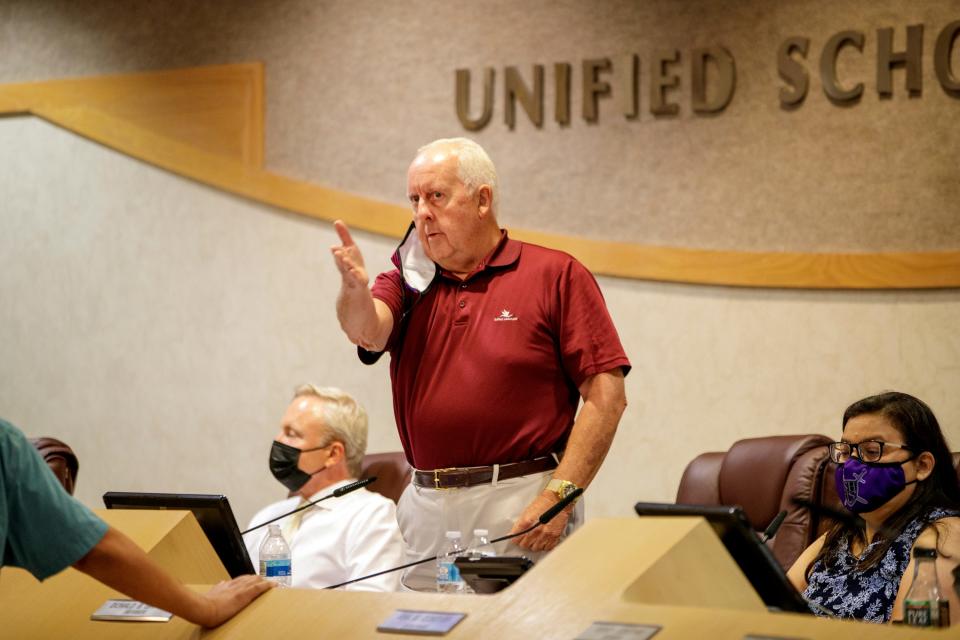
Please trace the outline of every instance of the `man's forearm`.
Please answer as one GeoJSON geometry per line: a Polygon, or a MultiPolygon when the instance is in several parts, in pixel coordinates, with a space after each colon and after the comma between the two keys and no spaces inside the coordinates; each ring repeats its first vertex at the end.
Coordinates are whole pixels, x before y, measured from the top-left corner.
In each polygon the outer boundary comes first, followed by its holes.
{"type": "Polygon", "coordinates": [[[584,403],[572,428],[562,460],[553,475],[557,478],[570,481],[579,486],[584,487],[588,486],[599,470],[611,445],[626,404],[623,376],[618,369],[611,372],[604,372],[592,377],[583,390],[584,403]]]}
{"type": "MultiPolygon", "coordinates": [[[[598,471],[610,447],[626,403],[622,372],[618,369],[591,376],[581,385],[580,390],[584,403],[572,428],[562,460],[553,474],[554,479],[568,480],[581,487],[588,486],[598,471]]],[[[514,540],[519,546],[536,551],[545,551],[554,548],[560,539],[567,523],[571,506],[549,523],[514,540]]],[[[527,507],[514,524],[512,532],[523,531],[535,523],[540,514],[559,500],[555,493],[544,490],[527,507]]]]}
{"type": "Polygon", "coordinates": [[[212,622],[214,613],[209,603],[201,595],[189,590],[163,570],[141,549],[126,536],[111,527],[100,542],[76,564],[75,568],[89,575],[110,587],[135,599],[170,612],[194,623],[206,625],[212,622]]]}
{"type": "Polygon", "coordinates": [[[371,292],[365,287],[347,287],[342,287],[337,299],[337,316],[341,326],[350,341],[366,349],[380,351],[384,345],[377,345],[377,334],[379,327],[379,319],[371,292]]]}
{"type": "Polygon", "coordinates": [[[552,477],[570,481],[581,487],[588,486],[599,470],[612,443],[616,431],[619,418],[585,404],[577,418],[570,435],[561,461],[552,477]]]}

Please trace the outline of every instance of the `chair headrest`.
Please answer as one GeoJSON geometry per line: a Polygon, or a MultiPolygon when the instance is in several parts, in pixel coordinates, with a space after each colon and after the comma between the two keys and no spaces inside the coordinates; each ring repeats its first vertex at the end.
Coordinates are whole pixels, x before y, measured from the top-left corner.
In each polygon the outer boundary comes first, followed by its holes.
{"type": "Polygon", "coordinates": [[[71,447],[56,438],[48,437],[30,438],[30,441],[40,454],[69,494],[74,493],[79,466],[77,458],[71,447]]]}
{"type": "Polygon", "coordinates": [[[825,435],[772,436],[746,439],[735,442],[726,454],[719,475],[719,491],[722,504],[738,504],[742,506],[753,527],[762,531],[779,512],[787,478],[794,461],[812,448],[824,446],[830,441],[825,435]]]}

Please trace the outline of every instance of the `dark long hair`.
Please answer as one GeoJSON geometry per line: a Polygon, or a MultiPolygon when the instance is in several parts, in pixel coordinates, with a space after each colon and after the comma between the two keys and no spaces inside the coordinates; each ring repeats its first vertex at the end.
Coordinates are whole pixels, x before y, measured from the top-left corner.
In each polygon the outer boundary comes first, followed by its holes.
{"type": "MultiPolygon", "coordinates": [[[[869,414],[879,414],[888,420],[902,436],[905,444],[915,456],[925,451],[933,455],[936,463],[930,476],[918,483],[909,501],[883,523],[883,529],[875,534],[873,542],[879,542],[857,566],[862,570],[876,565],[888,551],[895,538],[910,522],[934,508],[960,509],[960,487],[950,451],[937,420],[929,406],[915,397],[900,392],[885,392],[856,401],[845,410],[843,417],[843,427],[854,417],[869,414]]],[[[822,559],[828,564],[834,563],[841,552],[840,543],[843,539],[858,540],[866,545],[865,524],[858,518],[859,524],[838,523],[828,531],[823,547],[806,569],[807,577],[816,562],[822,559]]]]}

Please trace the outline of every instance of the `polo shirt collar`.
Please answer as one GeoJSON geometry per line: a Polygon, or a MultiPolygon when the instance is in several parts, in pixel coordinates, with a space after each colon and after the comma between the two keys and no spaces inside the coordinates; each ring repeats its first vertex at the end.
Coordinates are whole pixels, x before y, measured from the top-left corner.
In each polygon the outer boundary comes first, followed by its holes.
{"type": "Polygon", "coordinates": [[[501,239],[487,258],[478,265],[478,270],[488,267],[497,268],[507,267],[515,263],[519,258],[521,251],[522,243],[509,238],[508,233],[506,229],[501,229],[501,239]]]}
{"type": "MultiPolygon", "coordinates": [[[[515,263],[519,258],[521,251],[522,243],[518,241],[509,239],[507,229],[500,229],[501,235],[500,239],[496,245],[486,257],[463,279],[468,280],[483,271],[489,268],[502,268],[507,267],[515,263]]],[[[441,268],[440,273],[445,277],[460,280],[450,272],[441,268]]]]}
{"type": "MultiPolygon", "coordinates": [[[[424,294],[439,273],[447,277],[454,277],[451,273],[441,267],[428,258],[416,232],[415,224],[411,223],[403,239],[392,256],[392,262],[399,269],[404,283],[412,289],[424,294]]],[[[500,229],[501,238],[493,249],[465,279],[468,279],[488,268],[501,268],[510,266],[518,260],[521,252],[522,243],[509,238],[507,229],[500,229]]]]}

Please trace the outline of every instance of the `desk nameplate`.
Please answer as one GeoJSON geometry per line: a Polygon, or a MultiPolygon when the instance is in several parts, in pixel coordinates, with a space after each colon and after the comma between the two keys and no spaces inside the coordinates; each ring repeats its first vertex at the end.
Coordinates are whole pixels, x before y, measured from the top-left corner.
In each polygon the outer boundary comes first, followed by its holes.
{"type": "Polygon", "coordinates": [[[398,609],[386,620],[377,627],[377,631],[382,632],[437,636],[445,635],[459,623],[466,615],[465,613],[451,612],[409,610],[398,609]]]}
{"type": "Polygon", "coordinates": [[[91,620],[108,621],[155,622],[166,622],[171,619],[172,614],[161,609],[150,606],[138,601],[126,599],[110,599],[91,615],[91,620]]]}
{"type": "Polygon", "coordinates": [[[648,640],[656,634],[662,627],[658,625],[635,624],[595,621],[574,640],[648,640]]]}

